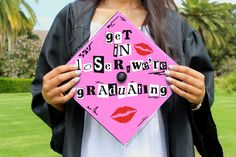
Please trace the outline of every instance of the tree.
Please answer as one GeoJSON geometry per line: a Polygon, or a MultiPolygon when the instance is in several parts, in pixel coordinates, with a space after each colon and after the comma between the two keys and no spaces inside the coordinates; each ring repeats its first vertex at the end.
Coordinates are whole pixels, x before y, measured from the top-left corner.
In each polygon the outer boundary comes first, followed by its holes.
{"type": "Polygon", "coordinates": [[[180,9],[181,14],[186,17],[187,21],[191,24],[193,28],[199,32],[208,50],[208,52],[211,58],[217,75],[223,75],[233,70],[230,69],[236,68],[235,60],[236,56],[236,44],[235,40],[236,32],[236,5],[228,3],[222,3],[210,2],[207,0],[186,0],[182,2],[182,6],[180,9]],[[230,64],[231,68],[227,65],[230,64]]]}
{"type": "Polygon", "coordinates": [[[209,51],[213,61],[213,63],[215,66],[216,71],[216,75],[226,75],[229,73],[230,73],[236,69],[236,39],[235,41],[236,33],[236,4],[232,5],[231,12],[231,16],[229,17],[222,17],[225,19],[226,25],[226,30],[230,33],[225,33],[225,37],[227,42],[227,47],[213,48],[215,47],[210,48],[210,51],[209,51]]]}
{"type": "Polygon", "coordinates": [[[36,16],[33,10],[28,3],[24,0],[0,0],[0,44],[1,44],[5,43],[4,38],[8,38],[8,51],[10,51],[12,46],[13,39],[17,36],[19,32],[26,32],[27,30],[31,30],[36,23],[36,16]]]}
{"type": "Polygon", "coordinates": [[[230,33],[228,28],[227,30],[226,28],[229,17],[231,17],[231,11],[232,5],[228,4],[230,3],[225,3],[209,2],[209,0],[183,0],[182,2],[182,6],[180,9],[180,13],[184,16],[185,16],[188,21],[192,26],[192,27],[200,33],[205,44],[210,47],[214,46],[221,47],[225,47],[227,46],[227,42],[225,38],[225,33],[230,33]],[[227,17],[227,19],[224,18],[227,17]]]}

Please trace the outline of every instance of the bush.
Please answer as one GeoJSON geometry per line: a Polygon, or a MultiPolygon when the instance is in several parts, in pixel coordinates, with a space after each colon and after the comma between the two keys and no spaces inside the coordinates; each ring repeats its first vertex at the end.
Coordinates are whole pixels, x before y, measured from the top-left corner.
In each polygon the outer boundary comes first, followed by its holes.
{"type": "Polygon", "coordinates": [[[0,77],[0,93],[13,93],[26,92],[30,92],[30,88],[32,80],[33,79],[25,78],[4,78],[0,77]]]}
{"type": "Polygon", "coordinates": [[[215,79],[216,91],[222,91],[232,93],[232,92],[236,92],[236,70],[222,77],[218,77],[215,79]]]}
{"type": "Polygon", "coordinates": [[[3,77],[25,78],[30,78],[34,77],[36,66],[37,61],[41,47],[40,40],[31,39],[25,35],[23,36],[18,37],[16,43],[15,42],[13,48],[12,52],[4,51],[0,54],[0,76],[3,77]]]}
{"type": "Polygon", "coordinates": [[[230,74],[230,73],[236,69],[236,57],[231,57],[226,59],[220,62],[216,68],[216,75],[218,76],[222,76],[230,74]]]}

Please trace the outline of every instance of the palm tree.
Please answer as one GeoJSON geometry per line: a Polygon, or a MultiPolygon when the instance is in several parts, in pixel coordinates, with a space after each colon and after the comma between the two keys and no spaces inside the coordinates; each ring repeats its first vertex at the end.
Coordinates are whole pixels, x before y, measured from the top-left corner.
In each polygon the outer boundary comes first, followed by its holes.
{"type": "Polygon", "coordinates": [[[12,39],[18,35],[18,33],[23,31],[23,32],[32,28],[35,24],[37,19],[35,14],[33,10],[28,3],[24,0],[0,0],[0,40],[3,39],[0,42],[0,44],[4,42],[3,38],[7,37],[8,41],[8,49],[10,52],[12,45],[12,39]]]}
{"type": "Polygon", "coordinates": [[[225,47],[227,46],[227,42],[225,38],[225,34],[231,32],[228,32],[227,26],[227,22],[230,22],[226,20],[231,16],[231,13],[232,5],[231,5],[227,3],[223,3],[209,2],[209,0],[182,0],[182,6],[180,9],[180,13],[184,16],[186,17],[187,21],[191,24],[193,28],[199,32],[205,44],[209,47],[215,46],[220,47],[225,47]]]}
{"type": "Polygon", "coordinates": [[[15,24],[16,26],[16,18],[17,12],[15,8],[15,5],[13,1],[1,0],[0,1],[0,34],[1,38],[3,41],[1,41],[1,43],[6,41],[4,41],[3,39],[4,39],[6,34],[9,34],[10,30],[11,29],[6,29],[10,27],[8,26],[11,25],[12,29],[16,27],[15,24]]]}

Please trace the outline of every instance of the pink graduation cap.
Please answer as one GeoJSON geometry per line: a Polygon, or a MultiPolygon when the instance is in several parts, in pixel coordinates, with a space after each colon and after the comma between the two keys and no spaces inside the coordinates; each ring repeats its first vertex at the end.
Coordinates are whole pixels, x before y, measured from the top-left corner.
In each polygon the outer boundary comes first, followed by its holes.
{"type": "Polygon", "coordinates": [[[82,71],[80,82],[75,86],[77,90],[74,99],[116,138],[123,144],[127,144],[146,123],[150,118],[170,96],[172,92],[167,82],[166,82],[164,73],[168,66],[177,64],[152,41],[148,38],[125,17],[121,13],[117,12],[109,21],[107,21],[94,37],[77,52],[67,64],[78,64],[78,70],[82,71]]]}

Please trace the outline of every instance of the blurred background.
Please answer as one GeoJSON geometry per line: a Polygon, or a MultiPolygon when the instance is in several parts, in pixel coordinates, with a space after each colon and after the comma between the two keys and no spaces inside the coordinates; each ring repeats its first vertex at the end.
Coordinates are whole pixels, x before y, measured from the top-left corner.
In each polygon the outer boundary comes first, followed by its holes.
{"type": "MultiPolygon", "coordinates": [[[[0,0],[0,157],[58,157],[58,155],[51,150],[49,145],[51,133],[49,128],[37,117],[31,112],[31,102],[30,85],[33,78],[37,60],[43,43],[49,29],[57,13],[65,6],[74,0],[0,0]]],[[[236,0],[220,0],[216,1],[200,0],[175,0],[181,14],[186,18],[193,28],[200,33],[214,65],[215,71],[215,101],[212,109],[213,115],[217,125],[219,138],[224,150],[225,157],[236,157],[236,126],[234,121],[236,117],[236,21],[236,0]]]]}

